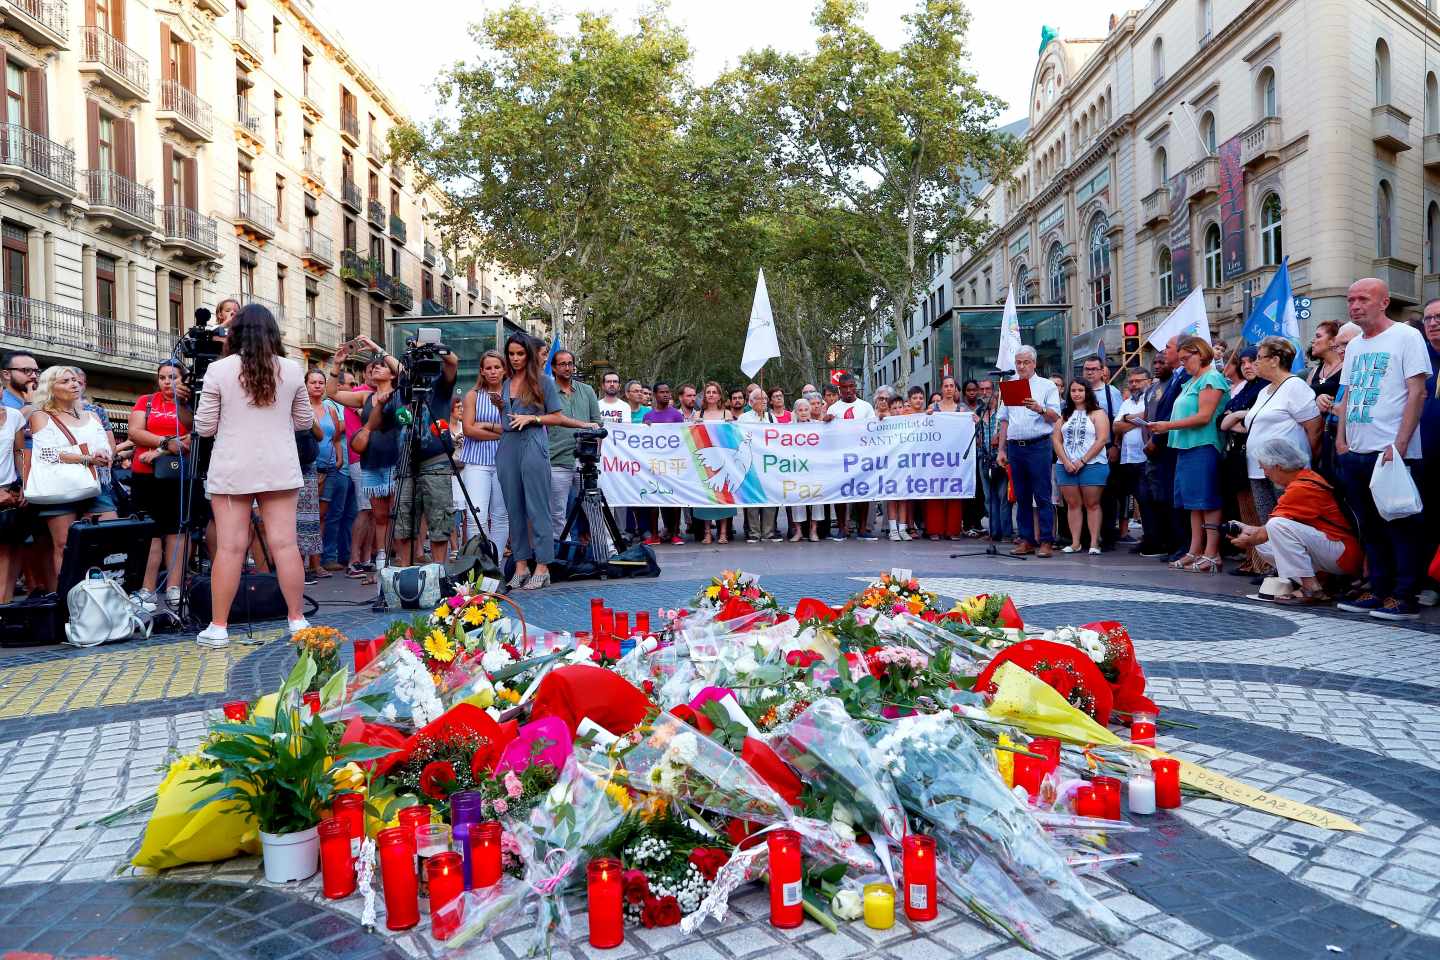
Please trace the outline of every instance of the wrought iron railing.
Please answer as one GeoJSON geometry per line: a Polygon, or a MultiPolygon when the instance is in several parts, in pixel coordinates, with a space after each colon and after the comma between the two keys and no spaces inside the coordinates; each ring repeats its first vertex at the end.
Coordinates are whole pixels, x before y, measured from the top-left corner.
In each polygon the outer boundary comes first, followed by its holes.
{"type": "Polygon", "coordinates": [[[171,355],[175,338],[167,331],[135,325],[42,300],[33,299],[12,293],[2,293],[0,297],[0,330],[5,336],[25,340],[46,352],[58,352],[68,356],[77,353],[98,356],[101,363],[107,361],[150,366],[171,355]]]}
{"type": "Polygon", "coordinates": [[[274,205],[254,194],[240,189],[237,193],[237,218],[247,221],[272,234],[276,228],[276,209],[274,205]]]}
{"type": "Polygon", "coordinates": [[[98,63],[122,77],[125,81],[142,90],[148,90],[148,61],[100,26],[84,26],[83,30],[84,48],[83,61],[98,63]]]}
{"type": "Polygon", "coordinates": [[[72,150],[16,123],[0,123],[0,165],[17,166],[71,190],[75,190],[75,158],[72,150]]]}
{"type": "Polygon", "coordinates": [[[314,259],[333,264],[333,244],[331,238],[315,230],[311,230],[306,233],[305,246],[306,254],[314,259]]]}
{"type": "Polygon", "coordinates": [[[395,213],[391,213],[389,217],[389,230],[391,237],[403,244],[407,241],[407,227],[404,219],[395,213]]]}
{"type": "Polygon", "coordinates": [[[218,229],[216,219],[204,216],[195,210],[182,205],[167,205],[162,207],[162,216],[165,239],[185,241],[218,253],[218,229]]]}
{"type": "Polygon", "coordinates": [[[155,209],[153,190],[111,170],[92,170],[86,170],[86,196],[92,206],[101,206],[117,210],[130,216],[154,223],[155,209]]]}
{"type": "Polygon", "coordinates": [[[195,93],[182,85],[179,81],[167,80],[160,84],[160,111],[174,113],[194,128],[200,130],[209,138],[213,129],[213,109],[195,93]]]}
{"type": "Polygon", "coordinates": [[[64,36],[68,35],[68,21],[66,4],[57,0],[5,0],[0,6],[19,12],[52,33],[64,36]]]}

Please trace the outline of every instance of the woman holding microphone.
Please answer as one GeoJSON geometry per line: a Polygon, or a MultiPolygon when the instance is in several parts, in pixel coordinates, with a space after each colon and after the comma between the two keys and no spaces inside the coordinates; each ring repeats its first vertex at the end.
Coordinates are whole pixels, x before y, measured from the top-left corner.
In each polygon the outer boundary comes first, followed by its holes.
{"type": "MultiPolygon", "coordinates": [[[[293,433],[312,429],[314,418],[301,365],[285,356],[278,324],[266,308],[255,303],[242,308],[228,326],[224,357],[209,366],[192,419],[196,435],[216,438],[206,482],[217,527],[217,549],[212,568],[212,615],[210,625],[196,637],[202,646],[221,647],[228,645],[228,621],[250,537],[251,502],[258,502],[264,533],[287,607],[290,633],[309,626],[302,612],[304,572],[297,544],[297,500],[303,481],[293,433]]],[[[184,404],[180,409],[182,420],[191,417],[184,404]]]]}

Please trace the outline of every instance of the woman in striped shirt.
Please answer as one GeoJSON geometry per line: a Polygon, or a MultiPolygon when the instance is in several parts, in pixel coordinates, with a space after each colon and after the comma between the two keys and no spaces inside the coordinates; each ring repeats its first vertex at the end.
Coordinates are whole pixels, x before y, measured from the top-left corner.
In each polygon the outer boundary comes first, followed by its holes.
{"type": "Polygon", "coordinates": [[[480,371],[476,386],[465,394],[463,412],[463,443],[459,459],[466,465],[462,474],[462,482],[479,515],[483,530],[502,557],[506,550],[509,532],[509,521],[496,472],[496,458],[502,427],[500,395],[505,374],[504,360],[497,350],[488,350],[480,357],[480,371]]]}

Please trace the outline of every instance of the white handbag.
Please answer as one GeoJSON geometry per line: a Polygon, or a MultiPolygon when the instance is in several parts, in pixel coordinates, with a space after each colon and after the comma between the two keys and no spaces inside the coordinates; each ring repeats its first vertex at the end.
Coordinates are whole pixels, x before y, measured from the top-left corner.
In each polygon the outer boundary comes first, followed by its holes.
{"type": "Polygon", "coordinates": [[[69,617],[64,629],[66,642],[77,647],[90,647],[113,641],[127,640],[136,637],[149,638],[152,627],[151,621],[139,614],[120,584],[102,573],[98,568],[92,568],[85,579],[79,581],[68,591],[67,600],[69,617]]]}
{"type": "MultiPolygon", "coordinates": [[[[48,462],[37,456],[32,463],[24,488],[24,496],[29,503],[38,505],[59,504],[86,500],[99,495],[102,488],[94,466],[78,463],[48,462]]],[[[72,450],[88,454],[88,449],[77,442],[72,432],[57,418],[52,416],[51,421],[68,439],[72,450]]]]}

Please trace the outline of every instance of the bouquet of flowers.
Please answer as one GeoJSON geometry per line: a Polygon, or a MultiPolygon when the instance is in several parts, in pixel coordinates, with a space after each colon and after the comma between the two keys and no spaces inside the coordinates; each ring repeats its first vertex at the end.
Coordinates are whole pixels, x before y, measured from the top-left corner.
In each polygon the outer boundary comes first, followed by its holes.
{"type": "Polygon", "coordinates": [[[702,831],[697,821],[677,816],[665,805],[631,811],[599,848],[598,854],[618,858],[624,866],[626,918],[649,928],[674,925],[697,909],[708,895],[719,871],[730,859],[729,845],[711,832],[702,831]]]}
{"type": "Polygon", "coordinates": [[[772,611],[780,609],[779,604],[771,594],[760,587],[758,577],[737,569],[724,571],[699,591],[690,603],[698,610],[712,613],[716,619],[728,620],[737,615],[766,610],[772,611]]]}
{"type": "Polygon", "coordinates": [[[1039,639],[1028,639],[1001,650],[975,679],[973,689],[980,693],[993,693],[993,676],[1003,663],[1013,663],[1031,673],[1049,685],[1072,705],[1094,718],[1102,726],[1108,724],[1113,705],[1111,689],[1098,668],[1088,654],[1067,644],[1039,639]]]}
{"type": "Polygon", "coordinates": [[[849,599],[842,608],[842,615],[858,609],[864,609],[889,616],[907,613],[918,616],[926,613],[937,614],[937,594],[922,590],[917,579],[893,571],[881,574],[879,578],[860,592],[849,599]]]}
{"type": "Polygon", "coordinates": [[[314,674],[303,692],[319,692],[328,680],[341,669],[338,652],[346,637],[333,627],[310,626],[295,632],[291,637],[291,642],[296,648],[298,658],[308,654],[315,667],[314,674]]]}
{"type": "Polygon", "coordinates": [[[1023,629],[1023,623],[1011,597],[1004,594],[979,594],[958,601],[949,613],[956,618],[974,627],[1023,629]]]}

